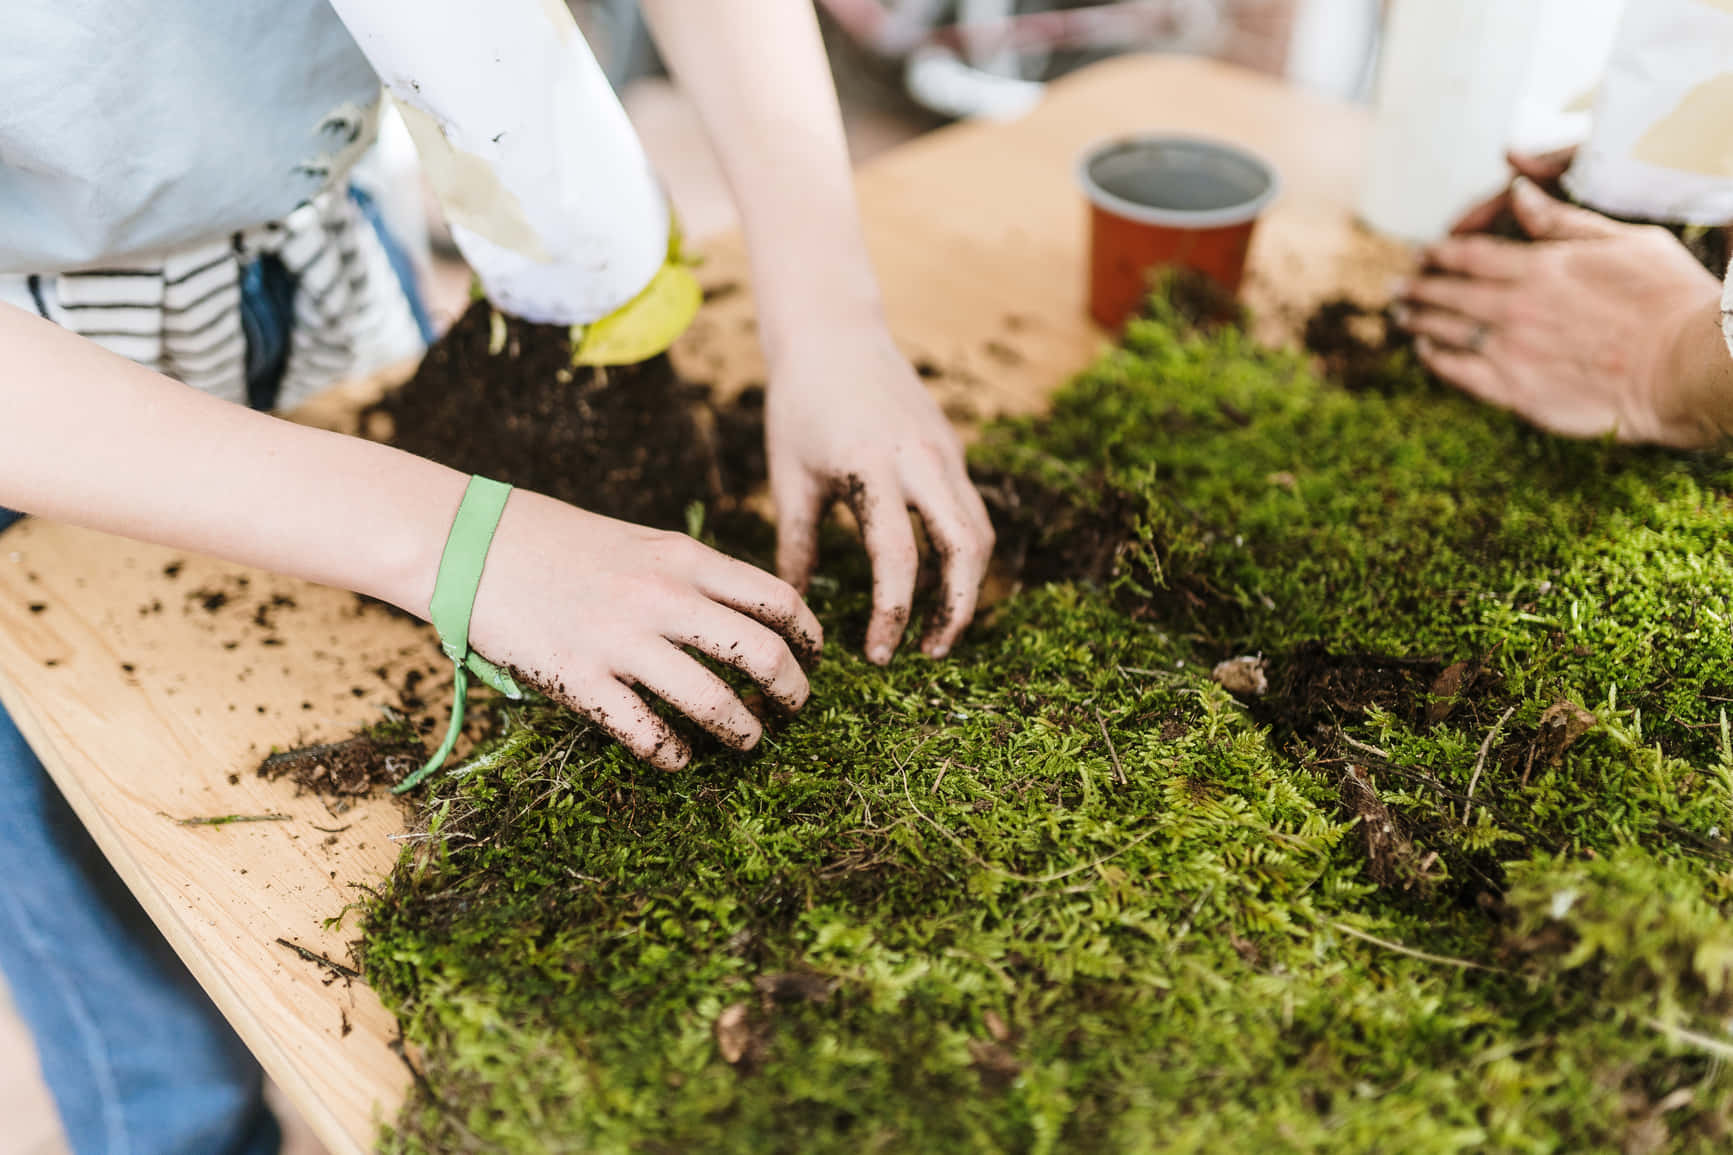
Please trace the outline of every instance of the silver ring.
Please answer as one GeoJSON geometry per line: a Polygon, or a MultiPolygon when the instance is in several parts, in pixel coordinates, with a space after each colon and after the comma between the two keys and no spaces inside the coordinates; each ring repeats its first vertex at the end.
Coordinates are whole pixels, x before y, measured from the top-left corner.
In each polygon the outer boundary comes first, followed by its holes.
{"type": "Polygon", "coordinates": [[[1472,353],[1479,354],[1483,352],[1492,331],[1491,326],[1484,323],[1477,323],[1470,335],[1466,347],[1472,353]]]}

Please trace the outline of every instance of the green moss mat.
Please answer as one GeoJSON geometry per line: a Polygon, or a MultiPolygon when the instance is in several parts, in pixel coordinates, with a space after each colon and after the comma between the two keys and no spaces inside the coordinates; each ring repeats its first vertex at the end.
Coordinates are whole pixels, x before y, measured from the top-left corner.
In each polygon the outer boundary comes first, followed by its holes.
{"type": "MultiPolygon", "coordinates": [[[[425,1078],[385,1145],[400,1151],[895,1152],[1032,1151],[1724,1151],[1733,1140],[1733,991],[1733,746],[1722,710],[1733,697],[1733,461],[1557,442],[1443,393],[1397,354],[1375,391],[1350,395],[1232,331],[1198,335],[1163,313],[1063,392],[1050,418],[994,428],[976,458],[1009,513],[1005,542],[1031,572],[1092,572],[1098,581],[1032,587],[999,604],[947,662],[907,656],[882,672],[835,643],[814,675],[812,705],[749,758],[714,752],[677,777],[642,769],[546,708],[520,711],[465,775],[440,779],[429,796],[429,827],[364,914],[363,967],[419,1051],[425,1078]],[[1262,653],[1269,692],[1237,700],[1208,676],[1218,660],[1262,653]]],[[[814,600],[834,639],[858,640],[865,582],[824,583],[814,600]]]]}

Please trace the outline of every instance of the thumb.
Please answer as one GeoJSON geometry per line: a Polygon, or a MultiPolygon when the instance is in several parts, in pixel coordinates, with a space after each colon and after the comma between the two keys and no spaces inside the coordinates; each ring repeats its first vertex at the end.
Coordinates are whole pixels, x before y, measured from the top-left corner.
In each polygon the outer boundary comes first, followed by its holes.
{"type": "Polygon", "coordinates": [[[1600,238],[1610,235],[1617,230],[1617,225],[1606,217],[1589,210],[1566,204],[1549,196],[1527,176],[1518,176],[1512,183],[1512,208],[1519,223],[1531,239],[1538,241],[1600,238]]]}
{"type": "Polygon", "coordinates": [[[1559,181],[1572,165],[1577,149],[1573,147],[1540,154],[1512,152],[1507,153],[1507,161],[1515,174],[1527,177],[1546,188],[1559,181]]]}

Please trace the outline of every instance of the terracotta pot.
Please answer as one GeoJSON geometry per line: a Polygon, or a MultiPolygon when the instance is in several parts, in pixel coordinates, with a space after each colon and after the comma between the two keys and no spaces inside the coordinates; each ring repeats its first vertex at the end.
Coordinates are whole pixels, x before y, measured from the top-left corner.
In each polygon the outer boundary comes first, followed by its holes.
{"type": "Polygon", "coordinates": [[[1256,220],[1279,191],[1279,179],[1272,165],[1246,150],[1221,141],[1174,135],[1146,135],[1113,139],[1089,150],[1079,166],[1079,178],[1091,203],[1089,311],[1103,327],[1117,331],[1143,304],[1153,272],[1164,267],[1187,267],[1211,278],[1232,294],[1239,291],[1256,220]]]}

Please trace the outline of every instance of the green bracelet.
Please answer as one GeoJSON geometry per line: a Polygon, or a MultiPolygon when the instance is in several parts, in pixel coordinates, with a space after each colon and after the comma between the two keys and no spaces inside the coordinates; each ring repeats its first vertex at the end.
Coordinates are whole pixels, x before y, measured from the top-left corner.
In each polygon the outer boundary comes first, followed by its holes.
{"type": "Polygon", "coordinates": [[[472,476],[448,534],[429,607],[429,617],[441,640],[441,648],[454,664],[454,697],[451,718],[443,741],[428,762],[392,790],[398,795],[413,788],[447,761],[463,728],[470,675],[515,701],[526,695],[513,678],[470,649],[469,628],[475,599],[492,540],[513,487],[478,476],[472,476]]]}

